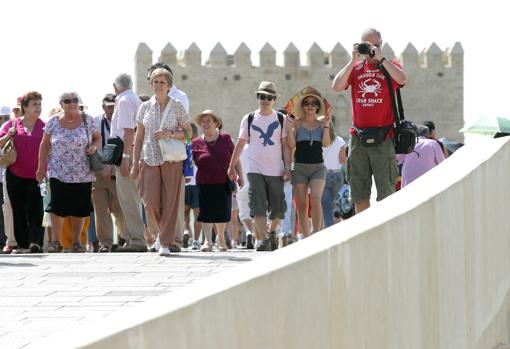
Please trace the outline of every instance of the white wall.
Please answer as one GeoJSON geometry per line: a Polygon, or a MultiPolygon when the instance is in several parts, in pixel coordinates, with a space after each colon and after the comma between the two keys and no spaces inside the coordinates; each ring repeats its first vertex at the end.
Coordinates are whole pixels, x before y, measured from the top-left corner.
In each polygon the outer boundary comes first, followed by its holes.
{"type": "Polygon", "coordinates": [[[334,226],[303,241],[179,291],[161,297],[153,303],[117,313],[104,321],[52,340],[52,347],[113,348],[350,348],[491,348],[508,343],[509,291],[510,284],[509,231],[510,203],[510,146],[505,139],[489,140],[485,145],[465,146],[437,168],[389,198],[350,220],[334,226]]]}

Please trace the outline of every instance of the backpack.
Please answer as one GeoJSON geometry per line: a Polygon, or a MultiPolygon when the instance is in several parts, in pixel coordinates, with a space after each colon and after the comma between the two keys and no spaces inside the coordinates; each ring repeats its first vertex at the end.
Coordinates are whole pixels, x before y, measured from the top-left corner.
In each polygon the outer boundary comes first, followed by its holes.
{"type": "MultiPolygon", "coordinates": [[[[255,112],[251,112],[248,116],[248,143],[251,136],[251,131],[250,133],[251,127],[251,125],[253,121],[255,112]]],[[[277,112],[278,119],[282,129],[283,129],[284,115],[283,113],[277,111],[276,114],[277,112]]]]}

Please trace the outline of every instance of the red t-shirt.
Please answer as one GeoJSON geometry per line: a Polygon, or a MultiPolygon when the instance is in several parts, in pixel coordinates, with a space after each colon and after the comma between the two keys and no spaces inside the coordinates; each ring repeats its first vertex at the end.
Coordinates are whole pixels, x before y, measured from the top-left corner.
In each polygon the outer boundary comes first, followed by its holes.
{"type": "MultiPolygon", "coordinates": [[[[355,64],[349,78],[349,84],[351,87],[352,109],[352,118],[354,126],[358,128],[386,127],[393,124],[394,120],[393,108],[387,82],[383,70],[378,68],[378,64],[370,64],[367,62],[360,61],[355,64]]],[[[394,81],[392,81],[394,92],[399,85],[394,81]]],[[[401,66],[395,59],[391,62],[400,68],[401,66]]]]}
{"type": "Polygon", "coordinates": [[[225,133],[221,133],[215,142],[210,142],[208,146],[202,137],[195,138],[192,142],[192,147],[193,159],[197,167],[196,180],[196,184],[222,184],[227,182],[227,171],[234,148],[234,144],[229,134],[225,133]]]}

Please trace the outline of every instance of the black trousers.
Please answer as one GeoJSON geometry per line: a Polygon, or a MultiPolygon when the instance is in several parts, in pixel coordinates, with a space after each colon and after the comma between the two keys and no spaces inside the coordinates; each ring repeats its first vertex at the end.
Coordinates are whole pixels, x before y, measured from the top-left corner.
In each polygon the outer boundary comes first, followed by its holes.
{"type": "Polygon", "coordinates": [[[43,244],[43,239],[44,231],[42,227],[43,209],[42,197],[36,180],[18,177],[11,173],[8,168],[6,172],[7,190],[12,208],[13,213],[14,233],[18,246],[22,248],[28,248],[31,242],[38,243],[41,247],[43,244]]]}

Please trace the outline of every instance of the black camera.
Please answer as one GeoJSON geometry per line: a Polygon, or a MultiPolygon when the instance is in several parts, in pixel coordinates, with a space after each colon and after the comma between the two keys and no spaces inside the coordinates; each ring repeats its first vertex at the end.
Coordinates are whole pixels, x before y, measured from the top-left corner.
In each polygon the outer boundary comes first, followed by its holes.
{"type": "Polygon", "coordinates": [[[360,43],[358,46],[358,52],[363,55],[368,55],[372,58],[375,54],[370,45],[366,43],[360,43]]]}

